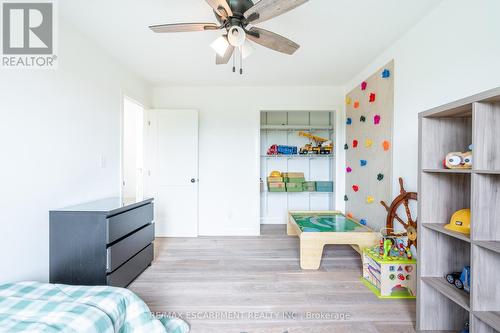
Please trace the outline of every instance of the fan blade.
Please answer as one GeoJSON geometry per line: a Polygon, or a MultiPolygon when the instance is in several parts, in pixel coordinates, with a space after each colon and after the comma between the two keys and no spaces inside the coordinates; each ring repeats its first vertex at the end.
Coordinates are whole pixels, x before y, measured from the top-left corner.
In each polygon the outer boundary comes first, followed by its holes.
{"type": "Polygon", "coordinates": [[[245,18],[250,22],[248,23],[256,24],[265,21],[283,14],[303,4],[309,0],[261,0],[248,10],[244,14],[245,18]]]}
{"type": "Polygon", "coordinates": [[[215,24],[211,23],[180,23],[176,24],[153,25],[149,27],[149,28],[156,33],[165,33],[186,32],[202,31],[209,30],[218,30],[219,26],[215,24]]]}
{"type": "Polygon", "coordinates": [[[295,53],[301,46],[292,41],[282,36],[266,30],[256,27],[252,27],[247,34],[247,38],[254,42],[271,49],[280,52],[291,55],[295,53]]]}
{"type": "Polygon", "coordinates": [[[221,55],[217,54],[216,59],[216,64],[219,65],[227,64],[231,58],[233,54],[234,50],[234,46],[230,45],[227,48],[225,53],[224,56],[219,56],[221,55]]]}
{"type": "Polygon", "coordinates": [[[231,16],[233,16],[233,13],[226,0],[206,0],[207,3],[214,9],[217,14],[225,19],[226,19],[231,16]]]}

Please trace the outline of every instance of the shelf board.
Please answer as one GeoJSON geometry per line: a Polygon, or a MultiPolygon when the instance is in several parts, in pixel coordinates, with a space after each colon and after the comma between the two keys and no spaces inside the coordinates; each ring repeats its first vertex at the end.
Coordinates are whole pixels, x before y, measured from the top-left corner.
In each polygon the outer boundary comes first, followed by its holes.
{"type": "Polygon", "coordinates": [[[444,228],[445,224],[433,223],[423,223],[422,225],[427,228],[447,235],[470,243],[470,236],[460,233],[449,230],[444,228]]]}
{"type": "Polygon", "coordinates": [[[423,281],[433,288],[464,309],[470,312],[470,298],[469,294],[464,291],[459,289],[452,285],[448,283],[444,277],[422,277],[422,281],[423,281]]]}
{"type": "Polygon", "coordinates": [[[333,154],[327,155],[319,155],[321,154],[315,155],[310,154],[304,155],[299,155],[261,155],[261,158],[288,158],[292,159],[297,158],[304,158],[304,159],[308,158],[313,159],[318,158],[327,159],[331,159],[333,158],[333,154]]]}
{"type": "Polygon", "coordinates": [[[500,312],[486,311],[476,311],[472,313],[479,319],[497,331],[500,331],[500,312]]]}
{"type": "Polygon", "coordinates": [[[283,131],[305,131],[324,130],[328,130],[333,131],[335,127],[331,126],[323,126],[295,125],[261,125],[261,130],[283,131]]]}
{"type": "Polygon", "coordinates": [[[474,241],[473,243],[481,247],[500,254],[500,241],[474,241]]]}
{"type": "Polygon", "coordinates": [[[500,174],[500,170],[475,170],[473,172],[478,174],[482,174],[489,175],[487,174],[494,175],[498,175],[500,174]]]}
{"type": "Polygon", "coordinates": [[[461,174],[468,174],[472,173],[472,170],[470,169],[423,169],[422,171],[426,173],[442,173],[461,174]]]}

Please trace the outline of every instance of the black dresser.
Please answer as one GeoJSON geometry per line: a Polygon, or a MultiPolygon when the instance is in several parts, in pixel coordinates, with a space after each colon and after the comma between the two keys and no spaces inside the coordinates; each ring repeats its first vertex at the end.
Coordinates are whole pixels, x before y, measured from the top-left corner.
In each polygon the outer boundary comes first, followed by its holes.
{"type": "Polygon", "coordinates": [[[154,257],[154,212],[153,199],[141,200],[114,198],[109,198],[97,201],[56,210],[50,212],[50,283],[55,283],[75,285],[107,285],[119,287],[126,287],[150,265],[154,257]]]}

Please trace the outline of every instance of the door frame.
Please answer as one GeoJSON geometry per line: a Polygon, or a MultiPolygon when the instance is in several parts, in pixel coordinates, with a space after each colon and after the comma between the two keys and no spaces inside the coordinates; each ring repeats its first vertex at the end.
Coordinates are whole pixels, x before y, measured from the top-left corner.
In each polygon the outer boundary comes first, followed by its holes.
{"type": "MultiPolygon", "coordinates": [[[[124,149],[125,133],[124,129],[125,117],[125,99],[139,106],[143,109],[143,154],[142,158],[144,163],[144,156],[145,140],[144,142],[145,135],[144,135],[146,128],[145,124],[147,107],[141,102],[131,97],[127,93],[122,93],[121,96],[120,125],[120,147],[119,156],[120,160],[119,179],[119,196],[123,198],[124,190],[124,173],[125,169],[124,162],[124,149]]],[[[144,186],[144,165],[143,170],[142,181],[144,186]]]]}

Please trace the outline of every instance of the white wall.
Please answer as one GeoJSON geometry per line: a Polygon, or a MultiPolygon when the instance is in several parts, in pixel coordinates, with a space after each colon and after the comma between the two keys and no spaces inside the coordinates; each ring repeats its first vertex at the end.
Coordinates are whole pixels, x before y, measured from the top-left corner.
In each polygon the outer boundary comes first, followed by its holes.
{"type": "Polygon", "coordinates": [[[64,22],[60,22],[59,31],[59,69],[54,71],[1,71],[0,76],[0,150],[2,154],[0,189],[0,282],[24,280],[48,281],[48,210],[68,205],[120,194],[120,160],[122,92],[148,105],[148,88],[144,82],[118,65],[99,48],[64,22]]]}
{"type": "MultiPolygon", "coordinates": [[[[326,109],[331,108],[342,111],[343,97],[341,88],[329,87],[156,87],[153,92],[153,107],[157,109],[196,109],[200,111],[199,146],[199,204],[199,230],[201,235],[254,235],[259,233],[259,222],[260,188],[259,184],[260,172],[259,144],[260,136],[260,110],[285,109],[326,109]]],[[[343,198],[344,185],[341,184],[341,197],[343,198]]]]}
{"type": "MultiPolygon", "coordinates": [[[[394,149],[394,168],[393,191],[395,196],[399,192],[398,177],[403,176],[408,190],[417,190],[418,149],[418,113],[440,105],[500,86],[500,22],[497,17],[500,12],[500,0],[445,0],[409,32],[375,60],[347,84],[346,93],[361,82],[367,77],[391,60],[395,58],[395,116],[393,145],[394,149]]],[[[438,160],[444,156],[435,156],[438,160]]]]}

